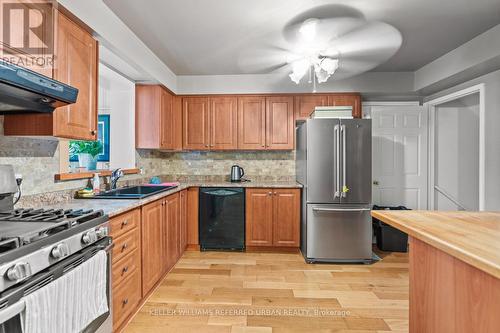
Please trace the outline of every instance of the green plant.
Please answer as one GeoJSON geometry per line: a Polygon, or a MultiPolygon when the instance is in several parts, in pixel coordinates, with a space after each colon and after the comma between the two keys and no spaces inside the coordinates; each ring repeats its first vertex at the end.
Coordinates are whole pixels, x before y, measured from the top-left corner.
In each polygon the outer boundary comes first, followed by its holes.
{"type": "Polygon", "coordinates": [[[103,147],[102,143],[99,141],[70,141],[69,148],[69,152],[71,156],[83,153],[87,153],[89,154],[94,158],[99,155],[102,151],[103,147]]]}

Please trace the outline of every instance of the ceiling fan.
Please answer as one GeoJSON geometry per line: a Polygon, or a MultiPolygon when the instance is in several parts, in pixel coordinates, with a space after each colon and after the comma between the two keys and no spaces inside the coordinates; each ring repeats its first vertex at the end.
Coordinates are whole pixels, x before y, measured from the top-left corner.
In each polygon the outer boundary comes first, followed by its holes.
{"type": "Polygon", "coordinates": [[[300,84],[304,77],[308,78],[307,82],[314,84],[314,92],[316,88],[316,83],[323,83],[327,81],[333,76],[337,79],[342,79],[354,76],[370,70],[385,62],[399,50],[402,40],[400,32],[391,25],[381,22],[367,21],[361,18],[343,17],[321,19],[311,18],[297,24],[288,26],[277,40],[275,45],[269,45],[262,47],[254,47],[240,58],[240,65],[249,72],[256,73],[266,73],[286,71],[293,82],[300,84]]]}

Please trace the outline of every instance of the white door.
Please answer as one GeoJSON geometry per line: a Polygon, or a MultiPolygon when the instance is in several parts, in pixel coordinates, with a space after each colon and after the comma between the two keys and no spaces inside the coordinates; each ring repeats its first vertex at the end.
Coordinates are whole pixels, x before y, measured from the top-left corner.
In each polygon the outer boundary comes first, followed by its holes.
{"type": "Polygon", "coordinates": [[[427,178],[428,138],[428,123],[427,108],[417,105],[402,105],[398,106],[371,106],[370,111],[372,120],[373,132],[373,203],[382,206],[397,206],[402,205],[412,209],[427,209],[427,188],[428,182],[427,178]]]}

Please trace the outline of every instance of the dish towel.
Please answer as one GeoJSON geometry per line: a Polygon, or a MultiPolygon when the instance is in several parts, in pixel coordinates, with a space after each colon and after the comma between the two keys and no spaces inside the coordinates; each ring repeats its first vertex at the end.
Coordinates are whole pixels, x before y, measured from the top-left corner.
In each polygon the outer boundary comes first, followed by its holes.
{"type": "Polygon", "coordinates": [[[25,297],[26,306],[24,317],[24,333],[61,333],[80,332],[95,319],[108,311],[107,292],[107,257],[106,252],[101,250],[88,260],[49,284],[25,297]]]}

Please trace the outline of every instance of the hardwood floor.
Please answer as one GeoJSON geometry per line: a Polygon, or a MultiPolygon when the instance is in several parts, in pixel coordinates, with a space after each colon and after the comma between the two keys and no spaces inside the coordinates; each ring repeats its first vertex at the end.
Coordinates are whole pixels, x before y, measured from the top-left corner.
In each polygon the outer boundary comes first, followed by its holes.
{"type": "Polygon", "coordinates": [[[233,333],[330,332],[408,332],[408,254],[395,253],[387,254],[379,253],[383,260],[372,265],[347,265],[305,264],[301,254],[205,252],[188,251],[153,293],[125,330],[126,333],[142,332],[229,332],[233,333]]]}

